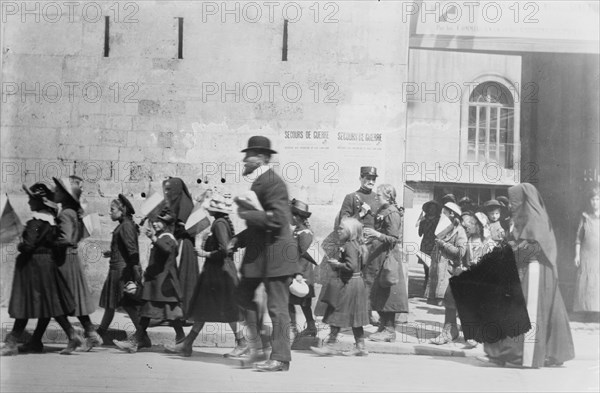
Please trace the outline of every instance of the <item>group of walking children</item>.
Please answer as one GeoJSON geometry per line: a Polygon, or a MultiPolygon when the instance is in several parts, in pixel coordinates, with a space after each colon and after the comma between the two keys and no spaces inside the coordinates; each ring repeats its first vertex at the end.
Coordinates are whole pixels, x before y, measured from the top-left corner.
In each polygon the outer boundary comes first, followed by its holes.
{"type": "MultiPolygon", "coordinates": [[[[204,235],[202,246],[194,247],[195,233],[186,232],[184,225],[193,208],[193,201],[182,179],[171,178],[163,182],[164,202],[147,217],[150,223],[143,231],[152,243],[147,268],[143,271],[140,261],[139,243],[140,227],[132,220],[136,209],[122,193],[110,203],[110,219],[118,224],[112,232],[110,250],[103,251],[103,256],[109,259],[109,270],[100,295],[100,304],[105,310],[99,326],[95,329],[89,317],[95,309],[78,254],[78,243],[83,237],[83,211],[80,202],[82,180],[74,176],[68,179],[55,179],[55,192],[43,183],[36,183],[30,189],[23,186],[29,197],[29,205],[33,213],[24,230],[15,269],[8,315],[15,319],[12,331],[7,336],[2,352],[3,356],[29,352],[43,353],[42,337],[52,317],[58,322],[69,338],[69,344],[59,353],[68,355],[77,349],[89,351],[96,346],[114,344],[118,349],[131,353],[153,346],[146,331],[151,325],[168,324],[175,329],[175,343],[165,346],[166,352],[191,356],[193,343],[207,322],[228,323],[235,334],[236,346],[226,357],[236,358],[247,354],[249,346],[239,323],[243,318],[236,296],[239,278],[229,242],[236,233],[229,215],[234,210],[231,195],[213,192],[203,205],[213,220],[210,230],[204,235]],[[110,340],[109,328],[119,307],[125,310],[135,328],[135,333],[125,341],[110,340]],[[32,337],[27,339],[25,332],[28,319],[39,319],[32,337]],[[76,316],[84,328],[83,335],[71,325],[67,316],[76,316]],[[188,320],[194,323],[187,337],[182,327],[188,320]],[[201,272],[196,273],[198,256],[205,259],[201,272]]],[[[293,199],[290,205],[300,260],[298,272],[291,278],[309,286],[308,294],[301,296],[290,295],[289,308],[293,335],[316,336],[317,331],[311,305],[314,294],[314,261],[307,251],[314,239],[308,220],[311,214],[306,203],[293,199]],[[295,305],[300,305],[308,327],[298,334],[295,305]]]]}

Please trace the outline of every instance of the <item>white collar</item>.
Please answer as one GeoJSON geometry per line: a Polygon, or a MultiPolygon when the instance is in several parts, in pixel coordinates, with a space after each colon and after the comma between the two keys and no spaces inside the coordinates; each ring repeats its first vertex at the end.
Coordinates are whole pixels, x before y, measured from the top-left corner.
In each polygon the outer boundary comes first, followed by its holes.
{"type": "Polygon", "coordinates": [[[163,232],[163,233],[159,235],[157,239],[159,239],[164,236],[165,236],[172,238],[175,242],[176,240],[173,234],[169,232],[163,232]]]}
{"type": "Polygon", "coordinates": [[[47,222],[52,226],[56,226],[56,222],[55,218],[52,214],[43,212],[33,212],[32,217],[32,218],[40,220],[47,222]]]}
{"type": "Polygon", "coordinates": [[[255,180],[270,169],[272,169],[272,168],[271,164],[264,164],[259,167],[255,169],[252,173],[246,176],[249,179],[253,181],[255,180]]]}

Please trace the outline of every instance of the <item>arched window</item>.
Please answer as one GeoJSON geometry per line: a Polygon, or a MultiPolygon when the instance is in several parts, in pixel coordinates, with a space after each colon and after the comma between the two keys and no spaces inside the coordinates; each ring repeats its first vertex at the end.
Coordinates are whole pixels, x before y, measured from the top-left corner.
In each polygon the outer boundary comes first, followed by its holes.
{"type": "Polygon", "coordinates": [[[466,153],[466,161],[488,163],[494,162],[505,168],[510,169],[514,168],[515,126],[515,105],[513,95],[503,84],[495,81],[488,81],[478,84],[469,97],[468,108],[468,127],[466,153]]]}

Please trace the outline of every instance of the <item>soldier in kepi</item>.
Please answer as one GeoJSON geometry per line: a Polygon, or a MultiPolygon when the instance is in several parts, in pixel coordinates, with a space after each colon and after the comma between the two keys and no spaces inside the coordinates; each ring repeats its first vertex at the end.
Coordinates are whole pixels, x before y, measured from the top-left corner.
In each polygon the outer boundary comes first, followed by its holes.
{"type": "MultiPolygon", "coordinates": [[[[379,203],[377,200],[377,193],[373,191],[377,177],[377,168],[370,166],[364,166],[360,168],[360,180],[361,184],[360,188],[356,191],[346,195],[336,221],[334,228],[337,228],[342,219],[346,217],[352,217],[357,219],[362,223],[364,227],[374,228],[375,215],[379,208],[379,203]]],[[[367,269],[363,271],[364,280],[367,287],[367,293],[370,294],[371,288],[377,272],[368,270],[369,263],[366,264],[367,269]]],[[[378,318],[374,316],[370,306],[370,301],[368,301],[369,309],[369,320],[372,325],[377,325],[378,318]]]]}

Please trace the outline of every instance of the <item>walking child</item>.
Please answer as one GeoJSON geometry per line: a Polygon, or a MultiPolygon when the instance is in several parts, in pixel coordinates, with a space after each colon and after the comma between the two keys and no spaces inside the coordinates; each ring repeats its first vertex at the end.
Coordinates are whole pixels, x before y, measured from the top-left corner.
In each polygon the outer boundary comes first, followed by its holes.
{"type": "Polygon", "coordinates": [[[332,269],[338,272],[338,277],[332,279],[324,289],[326,291],[321,300],[328,304],[322,321],[330,325],[330,333],[323,347],[311,347],[312,351],[322,356],[338,355],[341,352],[334,347],[341,328],[351,327],[355,340],[355,348],[350,351],[341,353],[347,356],[367,356],[368,352],[365,347],[364,334],[364,326],[370,323],[367,308],[367,290],[361,271],[367,259],[368,250],[363,241],[363,226],[356,218],[343,218],[337,230],[340,241],[344,243],[340,251],[340,260],[332,259],[328,260],[332,269]]]}

